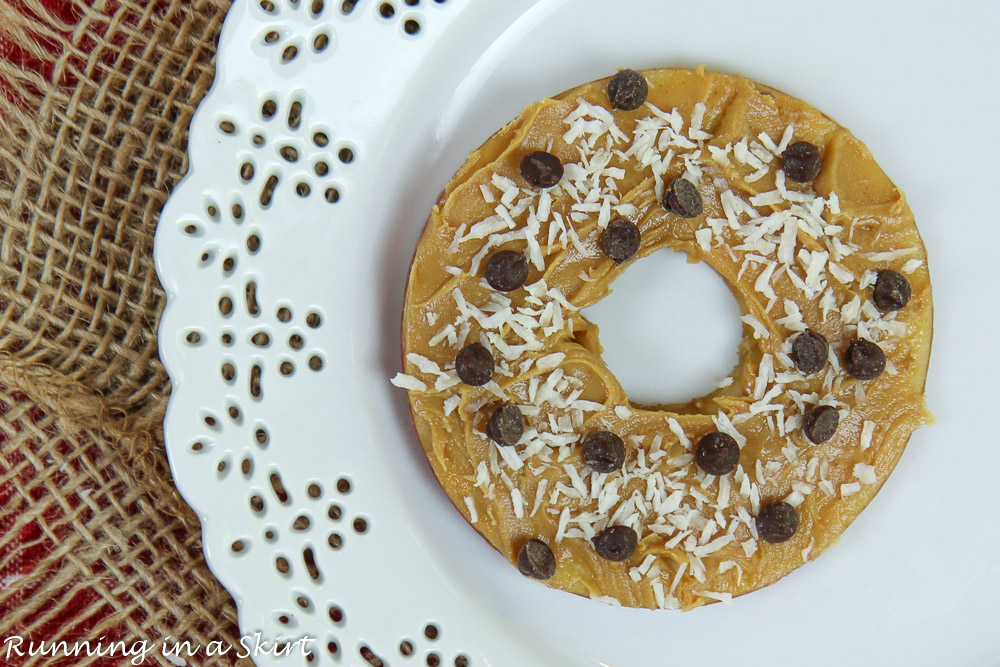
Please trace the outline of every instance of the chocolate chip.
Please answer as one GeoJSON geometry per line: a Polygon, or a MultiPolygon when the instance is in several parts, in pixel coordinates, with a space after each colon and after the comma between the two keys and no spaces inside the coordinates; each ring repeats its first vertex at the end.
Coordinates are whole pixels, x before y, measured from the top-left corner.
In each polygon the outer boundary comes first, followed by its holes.
{"type": "Polygon", "coordinates": [[[803,416],[802,429],[808,439],[815,444],[821,444],[833,437],[839,424],[839,414],[837,409],[829,405],[819,405],[806,412],[803,416]]]}
{"type": "Polygon", "coordinates": [[[602,234],[601,241],[602,247],[606,255],[618,264],[625,262],[633,256],[640,247],[641,237],[638,227],[630,221],[619,218],[611,222],[602,234]]]}
{"type": "Polygon", "coordinates": [[[468,385],[479,386],[486,384],[492,379],[494,371],[494,358],[487,348],[480,343],[476,342],[467,345],[460,350],[456,358],[456,371],[461,381],[468,385]]]}
{"type": "Polygon", "coordinates": [[[622,468],[626,455],[625,445],[619,435],[606,431],[598,431],[587,436],[583,445],[583,455],[586,462],[592,469],[599,473],[609,473],[622,468]]]}
{"type": "Polygon", "coordinates": [[[761,540],[771,543],[779,543],[790,539],[797,529],[799,520],[796,509],[791,505],[783,501],[777,501],[762,507],[755,520],[758,534],[761,540]]]}
{"type": "Polygon", "coordinates": [[[548,188],[557,184],[563,175],[564,169],[562,164],[556,156],[543,151],[536,151],[525,156],[520,163],[520,171],[522,176],[530,185],[540,188],[548,188]]]}
{"type": "Polygon", "coordinates": [[[624,561],[631,557],[636,550],[638,538],[634,530],[626,526],[617,525],[606,528],[595,536],[592,541],[593,545],[599,556],[610,561],[624,561]]]}
{"type": "Polygon", "coordinates": [[[703,436],[697,443],[695,455],[698,466],[707,473],[713,475],[724,475],[734,470],[738,464],[740,452],[738,444],[732,436],[718,431],[714,431],[703,436]]]}
{"type": "Polygon", "coordinates": [[[485,277],[490,286],[497,291],[508,292],[520,288],[526,281],[528,274],[528,260],[523,254],[510,250],[504,250],[494,253],[488,260],[485,267],[485,277]]]}
{"type": "Polygon", "coordinates": [[[683,178],[677,178],[669,184],[664,194],[663,203],[664,207],[683,218],[693,218],[702,214],[703,208],[701,196],[696,187],[689,181],[683,178]]]}
{"type": "Polygon", "coordinates": [[[872,299],[876,307],[881,311],[886,312],[899,310],[906,306],[911,296],[911,288],[908,280],[900,273],[890,270],[883,270],[878,272],[878,276],[874,286],[872,299]]]}
{"type": "Polygon", "coordinates": [[[488,421],[486,431],[487,435],[498,444],[502,446],[513,446],[519,441],[523,433],[525,424],[523,415],[517,406],[509,404],[503,404],[495,410],[488,421]]]}
{"type": "Polygon", "coordinates": [[[648,94],[648,85],[644,77],[639,73],[630,69],[623,69],[616,73],[609,81],[607,93],[613,109],[629,111],[637,109],[646,101],[648,94]]]}
{"type": "Polygon", "coordinates": [[[803,141],[793,143],[787,147],[782,157],[783,161],[783,169],[786,175],[790,180],[802,183],[810,182],[820,173],[822,166],[822,159],[819,149],[814,145],[803,141]]]}
{"type": "Polygon", "coordinates": [[[551,578],[556,572],[556,562],[552,551],[545,543],[538,539],[529,539],[521,548],[518,555],[518,569],[523,575],[537,579],[543,580],[551,578]]]}
{"type": "Polygon", "coordinates": [[[886,359],[883,350],[876,344],[864,339],[851,341],[844,355],[844,366],[850,375],[860,380],[867,381],[877,378],[885,369],[886,359]]]}
{"type": "Polygon", "coordinates": [[[825,365],[828,359],[828,343],[825,337],[811,329],[807,329],[797,335],[792,344],[792,350],[791,357],[798,369],[805,374],[811,374],[820,371],[825,365]]]}

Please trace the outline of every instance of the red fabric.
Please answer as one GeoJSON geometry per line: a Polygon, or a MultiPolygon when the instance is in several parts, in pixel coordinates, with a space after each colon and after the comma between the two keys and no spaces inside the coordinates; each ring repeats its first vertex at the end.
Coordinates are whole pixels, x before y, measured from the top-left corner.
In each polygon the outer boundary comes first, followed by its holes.
{"type": "MultiPolygon", "coordinates": [[[[35,593],[42,590],[59,568],[59,561],[45,563],[50,555],[58,546],[58,540],[74,530],[68,523],[58,526],[66,511],[57,504],[51,504],[43,517],[21,525],[25,503],[17,496],[30,487],[28,502],[39,499],[46,493],[42,485],[31,485],[38,472],[21,451],[6,451],[7,435],[0,433],[0,471],[6,473],[19,468],[17,478],[0,485],[0,508],[8,508],[0,514],[0,532],[7,542],[0,550],[0,588],[13,587],[17,592],[4,603],[0,603],[0,619],[5,618],[24,603],[36,602],[35,593]],[[21,581],[29,575],[39,577],[27,586],[21,581]],[[15,529],[14,539],[8,539],[15,529]]],[[[116,612],[108,602],[101,603],[101,595],[92,588],[76,588],[72,583],[56,594],[46,593],[47,597],[39,607],[25,619],[25,626],[33,628],[26,636],[22,627],[6,627],[0,642],[13,635],[23,636],[22,651],[32,642],[63,640],[70,642],[90,640],[96,646],[95,628],[116,612]],[[58,610],[52,617],[39,625],[38,621],[54,610],[58,610]]],[[[7,659],[7,645],[0,644],[0,665],[20,665],[25,659],[15,654],[7,659]]],[[[42,665],[69,666],[79,662],[75,657],[43,658],[42,665]]],[[[105,646],[119,637],[125,627],[119,626],[101,633],[105,646]]],[[[36,407],[29,410],[27,418],[36,424],[46,419],[46,414],[36,407]]],[[[119,665],[124,663],[120,656],[99,659],[97,665],[119,665]]],[[[64,473],[48,471],[52,482],[57,485],[66,477],[64,473]]],[[[66,498],[71,511],[80,505],[79,496],[71,495],[66,498]]],[[[8,420],[10,406],[0,403],[0,420],[8,420]]],[[[73,443],[60,443],[59,448],[66,455],[73,443]]],[[[14,393],[11,398],[19,404],[26,400],[25,396],[14,393]]],[[[15,421],[13,425],[15,431],[21,431],[23,426],[15,421]]],[[[106,586],[113,587],[115,582],[109,579],[106,586]]]]}
{"type": "MultiPolygon", "coordinates": [[[[57,85],[71,87],[78,83],[76,72],[84,70],[85,59],[97,44],[95,31],[107,29],[108,23],[90,22],[88,30],[73,48],[69,42],[73,27],[80,23],[84,11],[80,4],[67,0],[42,0],[42,4],[50,16],[38,16],[21,0],[1,0],[18,9],[22,14],[48,25],[57,24],[62,40],[57,41],[34,32],[24,35],[10,35],[9,28],[0,27],[0,58],[57,85]],[[32,55],[13,41],[12,37],[20,42],[30,37],[46,54],[41,58],[32,55]],[[56,76],[57,63],[66,52],[74,53],[56,76]]],[[[103,637],[104,646],[118,639],[124,628],[123,624],[96,637],[94,630],[115,613],[115,609],[93,588],[75,588],[72,583],[58,594],[49,596],[27,619],[27,626],[35,626],[38,620],[57,609],[57,613],[24,637],[23,650],[32,641],[65,640],[69,642],[89,640],[94,644],[103,637]]],[[[58,564],[42,565],[48,555],[57,549],[59,537],[73,530],[69,524],[46,531],[37,519],[18,528],[16,537],[0,549],[0,589],[15,586],[18,592],[5,603],[0,603],[0,619],[9,617],[10,612],[28,601],[37,602],[33,597],[57,571],[58,564]],[[40,576],[38,580],[26,586],[20,581],[28,575],[40,576]],[[40,567],[47,567],[47,571],[38,571],[40,567]]],[[[5,473],[22,464],[16,485],[13,481],[0,484],[0,509],[0,533],[6,538],[21,521],[22,513],[8,509],[19,506],[16,495],[26,488],[37,473],[32,465],[23,465],[25,455],[5,449],[6,436],[0,432],[0,471],[5,473]]],[[[69,666],[79,663],[78,657],[41,658],[40,665],[69,666]]],[[[0,76],[0,90],[10,101],[21,102],[21,94],[0,76]]],[[[46,527],[55,525],[64,511],[53,503],[43,520],[46,527]]],[[[28,658],[6,657],[6,646],[0,643],[0,665],[19,665],[28,658]]],[[[92,664],[103,666],[127,664],[129,659],[119,656],[103,658],[92,664]]],[[[111,18],[120,8],[116,0],[105,2],[103,13],[111,18]]],[[[22,628],[0,625],[5,628],[0,642],[12,635],[22,635],[22,628]]],[[[99,60],[109,65],[115,61],[115,49],[105,49],[99,60]]],[[[46,414],[36,407],[29,411],[28,418],[37,423],[45,418],[46,414]]],[[[0,403],[0,420],[7,421],[9,406],[0,403]]],[[[79,505],[80,498],[72,495],[68,500],[72,509],[79,505]]],[[[31,495],[44,494],[44,489],[38,484],[31,495]]],[[[58,484],[59,472],[50,478],[58,484]]],[[[110,579],[107,586],[114,587],[116,582],[110,579]]],[[[15,395],[17,401],[23,401],[25,397],[15,395]]],[[[92,6],[95,0],[86,0],[86,4],[92,6]]]]}

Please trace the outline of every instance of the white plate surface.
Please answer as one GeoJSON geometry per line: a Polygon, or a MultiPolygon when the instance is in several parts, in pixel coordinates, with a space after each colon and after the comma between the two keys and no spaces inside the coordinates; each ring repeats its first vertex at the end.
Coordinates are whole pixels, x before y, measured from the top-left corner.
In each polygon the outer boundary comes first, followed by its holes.
{"type": "MultiPolygon", "coordinates": [[[[171,300],[161,324],[161,352],[174,384],[165,430],[177,485],[202,518],[212,568],[239,602],[242,631],[319,637],[316,664],[363,664],[358,652],[365,644],[390,664],[422,664],[432,651],[448,666],[461,654],[473,665],[666,666],[694,664],[992,666],[1000,664],[996,601],[1000,595],[1000,531],[994,525],[1000,498],[992,489],[1000,458],[995,420],[1000,366],[996,255],[1000,227],[994,199],[1000,138],[997,127],[1000,5],[993,3],[800,2],[716,3],[586,0],[397,2],[393,27],[385,29],[370,0],[345,19],[328,6],[318,20],[278,0],[279,17],[263,16],[254,4],[238,0],[224,29],[218,79],[192,127],[192,171],[170,200],[157,234],[157,265],[171,300]],[[410,255],[435,197],[467,154],[527,103],[612,72],[616,69],[701,64],[751,77],[809,101],[865,140],[889,176],[906,192],[927,247],[935,301],[935,337],[927,392],[937,423],[918,432],[883,490],[832,550],[772,586],[734,601],[684,613],[613,608],[546,588],[522,577],[467,525],[434,482],[409,420],[405,394],[387,383],[399,368],[399,320],[410,255]],[[258,117],[261,98],[278,99],[280,116],[292,98],[305,100],[302,130],[277,132],[258,117]],[[291,64],[282,64],[260,40],[273,23],[306,47],[291,64]],[[354,147],[356,162],[341,166],[334,151],[310,147],[307,127],[329,127],[333,148],[354,147]],[[247,142],[257,126],[267,129],[267,145],[294,144],[304,153],[294,165],[247,142]],[[255,204],[261,181],[273,169],[282,176],[271,208],[255,204]],[[252,363],[263,364],[263,400],[251,399],[244,386],[252,363]],[[312,54],[308,41],[328,23],[334,36],[329,54],[312,54]],[[245,281],[257,281],[260,315],[240,310],[245,281]],[[424,43],[401,35],[407,12],[419,12],[424,43]],[[261,229],[262,247],[254,256],[242,250],[249,228],[261,229]],[[322,577],[315,581],[303,566],[302,548],[312,548],[322,577]],[[247,155],[256,157],[253,184],[234,178],[247,155]],[[233,315],[221,319],[216,303],[226,289],[237,304],[233,315]],[[278,473],[291,498],[279,503],[268,480],[278,473]],[[224,219],[235,197],[246,209],[241,223],[224,219]],[[272,340],[266,349],[250,345],[249,335],[264,328],[272,340]],[[205,213],[208,200],[222,202],[223,220],[214,223],[205,213]],[[223,382],[219,368],[228,359],[236,366],[237,383],[223,382]],[[238,138],[219,135],[218,121],[235,118],[238,138]],[[343,193],[337,205],[324,202],[320,193],[332,183],[343,193]],[[309,173],[313,160],[336,165],[325,179],[309,173]],[[311,184],[311,197],[296,197],[293,186],[300,175],[311,184]],[[258,422],[269,430],[266,448],[251,439],[258,422]],[[357,516],[369,521],[368,533],[357,536],[349,524],[357,516]],[[302,351],[283,342],[296,331],[306,338],[302,351]],[[331,530],[344,536],[340,551],[327,546],[331,530]],[[343,507],[339,523],[326,518],[331,502],[343,507]],[[442,632],[434,642],[422,635],[428,621],[442,632]],[[404,638],[416,646],[408,659],[396,648],[404,638]],[[229,252],[238,259],[233,273],[220,267],[229,252]],[[335,491],[341,476],[353,483],[346,496],[335,491]],[[267,504],[262,513],[247,504],[255,493],[267,504]],[[283,360],[295,362],[294,376],[279,375],[283,360]],[[324,360],[320,372],[307,369],[310,354],[324,360]],[[310,528],[296,532],[292,522],[305,513],[310,528]],[[330,621],[331,604],[345,610],[345,620],[330,621]],[[278,556],[291,562],[288,575],[274,569],[278,556]],[[291,323],[275,315],[283,303],[293,311],[291,323]],[[185,343],[191,330],[201,331],[205,344],[185,343]],[[323,318],[316,330],[304,321],[313,310],[323,318]],[[226,330],[238,340],[232,347],[217,342],[226,330]],[[214,253],[208,267],[198,262],[205,247],[214,253]],[[192,220],[199,230],[194,237],[181,232],[192,220]]],[[[594,310],[606,348],[626,349],[628,329],[614,326],[618,313],[638,308],[645,290],[621,290],[594,310]]],[[[702,325],[723,331],[713,348],[724,353],[734,342],[733,305],[702,275],[717,304],[702,314],[702,325]]],[[[614,353],[613,368],[640,391],[682,391],[643,376],[647,360],[614,353]]],[[[652,258],[642,274],[682,283],[704,268],[652,258]]],[[[725,367],[705,354],[683,377],[713,381],[725,367]]],[[[680,330],[676,345],[697,345],[698,332],[680,330]]],[[[665,312],[643,314],[643,322],[675,321],[665,312]]]]}

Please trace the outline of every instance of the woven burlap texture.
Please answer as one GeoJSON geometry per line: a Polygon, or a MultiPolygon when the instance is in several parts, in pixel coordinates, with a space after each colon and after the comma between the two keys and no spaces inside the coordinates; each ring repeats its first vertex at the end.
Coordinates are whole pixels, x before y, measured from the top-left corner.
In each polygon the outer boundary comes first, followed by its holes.
{"type": "MultiPolygon", "coordinates": [[[[160,210],[186,168],[187,128],[196,107],[212,83],[218,34],[229,3],[223,0],[174,1],[108,0],[76,1],[79,21],[66,25],[47,12],[40,0],[0,3],[0,33],[39,60],[53,60],[54,74],[48,78],[0,60],[0,76],[10,88],[0,99],[0,394],[0,488],[14,489],[0,508],[0,566],[14,564],[26,547],[46,545],[43,563],[24,576],[0,585],[0,604],[13,610],[0,618],[0,636],[18,634],[36,639],[96,640],[104,632],[117,639],[157,641],[169,637],[204,646],[214,640],[237,643],[235,606],[203,562],[199,522],[174,489],[164,453],[161,425],[170,385],[157,355],[157,327],[165,297],[154,273],[153,238],[160,210]],[[70,625],[51,627],[61,610],[87,588],[95,594],[77,618],[101,619],[84,637],[70,625]],[[34,543],[13,548],[15,538],[31,525],[41,529],[34,543]]],[[[232,664],[234,659],[195,657],[188,664],[232,664]]],[[[53,664],[50,658],[40,657],[17,664],[53,664]]]]}

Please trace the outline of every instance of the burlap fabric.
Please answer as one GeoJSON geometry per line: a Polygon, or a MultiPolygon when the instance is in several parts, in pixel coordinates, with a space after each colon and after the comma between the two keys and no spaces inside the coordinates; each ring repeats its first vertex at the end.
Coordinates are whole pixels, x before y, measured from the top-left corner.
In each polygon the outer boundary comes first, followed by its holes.
{"type": "MultiPolygon", "coordinates": [[[[158,357],[156,331],[165,298],[154,273],[152,247],[159,211],[186,168],[187,125],[213,80],[216,40],[229,2],[222,0],[144,2],[140,0],[74,0],[69,20],[50,11],[51,0],[0,1],[0,38],[20,54],[20,63],[0,60],[0,123],[0,534],[0,637],[16,634],[38,640],[120,639],[158,641],[167,636],[203,646],[214,640],[237,643],[235,606],[207,568],[201,551],[199,522],[174,489],[164,454],[161,425],[170,385],[158,357]]],[[[41,656],[12,664],[119,664],[125,661],[76,658],[60,663],[41,656]]],[[[187,664],[231,664],[237,660],[197,657],[187,664]]]]}

